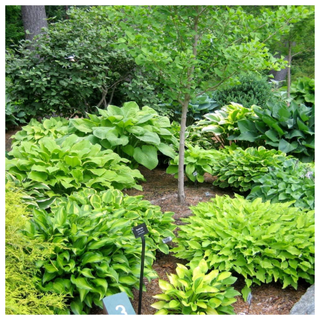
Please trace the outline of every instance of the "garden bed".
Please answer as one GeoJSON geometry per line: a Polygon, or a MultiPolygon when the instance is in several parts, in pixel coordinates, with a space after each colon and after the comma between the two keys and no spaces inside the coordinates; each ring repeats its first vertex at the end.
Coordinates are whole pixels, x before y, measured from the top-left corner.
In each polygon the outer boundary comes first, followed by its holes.
{"type": "MultiPolygon", "coordinates": [[[[139,194],[143,194],[145,199],[156,205],[160,206],[163,212],[168,211],[173,211],[176,224],[178,226],[182,223],[180,219],[189,216],[191,213],[190,206],[194,206],[201,202],[208,201],[217,195],[227,194],[232,196],[233,192],[227,189],[222,189],[212,186],[212,176],[205,176],[205,182],[201,184],[196,184],[186,181],[185,189],[186,201],[186,205],[179,205],[177,202],[177,180],[172,176],[166,173],[164,168],[158,168],[151,171],[142,167],[140,169],[146,181],[141,183],[143,188],[143,192],[133,189],[127,190],[126,193],[133,196],[139,194]]],[[[292,307],[306,291],[310,285],[303,281],[299,281],[298,291],[291,287],[283,289],[280,283],[263,284],[260,286],[252,286],[252,296],[251,305],[244,302],[240,295],[237,298],[237,302],[233,305],[236,314],[289,314],[292,307]]],[[[175,272],[176,263],[187,263],[176,258],[171,254],[167,255],[158,252],[153,268],[158,274],[161,279],[167,280],[167,274],[175,272]]],[[[153,296],[162,292],[158,285],[158,279],[155,279],[146,284],[147,291],[143,293],[142,306],[142,314],[153,314],[157,311],[149,305],[157,301],[153,296]]],[[[6,131],[6,151],[10,151],[11,147],[11,142],[10,138],[19,128],[6,131]]],[[[134,298],[132,302],[134,309],[138,311],[138,290],[134,290],[134,298]]],[[[240,291],[244,285],[243,279],[239,278],[235,284],[235,288],[240,291]]],[[[98,308],[93,308],[90,314],[103,314],[102,310],[98,308]]]]}

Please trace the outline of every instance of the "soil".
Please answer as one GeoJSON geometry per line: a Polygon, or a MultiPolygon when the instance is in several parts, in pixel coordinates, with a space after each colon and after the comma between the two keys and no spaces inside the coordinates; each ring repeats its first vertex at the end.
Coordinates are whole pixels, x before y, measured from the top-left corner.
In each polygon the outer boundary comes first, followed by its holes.
{"type": "MultiPolygon", "coordinates": [[[[190,206],[194,206],[198,203],[208,201],[217,195],[233,195],[232,190],[220,189],[212,185],[213,176],[205,176],[205,182],[197,185],[186,181],[185,185],[186,205],[179,205],[177,199],[177,180],[172,176],[166,173],[164,168],[158,168],[151,171],[144,168],[139,168],[147,181],[141,183],[143,191],[132,189],[125,191],[129,195],[144,195],[144,199],[149,200],[152,204],[159,205],[163,212],[170,211],[174,212],[174,217],[177,228],[182,224],[181,218],[188,217],[191,213],[190,206]]],[[[283,289],[280,283],[263,284],[260,286],[252,286],[252,297],[250,305],[243,300],[241,296],[237,296],[237,300],[233,305],[236,315],[288,315],[292,307],[301,297],[306,291],[310,285],[302,281],[298,285],[297,291],[291,287],[283,289]]],[[[153,268],[157,273],[160,279],[168,281],[167,274],[175,273],[177,263],[184,264],[188,262],[175,258],[172,254],[166,255],[158,251],[153,268]]],[[[153,298],[154,295],[161,293],[157,278],[148,283],[145,278],[146,291],[142,295],[141,313],[153,315],[157,310],[149,306],[158,300],[153,298]]],[[[10,151],[11,145],[10,137],[20,129],[18,128],[6,132],[6,151],[10,151]]],[[[134,298],[131,302],[136,313],[138,312],[138,306],[139,294],[138,290],[133,289],[134,298]]],[[[235,289],[240,292],[244,285],[244,280],[237,275],[238,279],[234,285],[235,289]]],[[[91,314],[102,315],[104,311],[98,308],[92,308],[91,314]]]]}

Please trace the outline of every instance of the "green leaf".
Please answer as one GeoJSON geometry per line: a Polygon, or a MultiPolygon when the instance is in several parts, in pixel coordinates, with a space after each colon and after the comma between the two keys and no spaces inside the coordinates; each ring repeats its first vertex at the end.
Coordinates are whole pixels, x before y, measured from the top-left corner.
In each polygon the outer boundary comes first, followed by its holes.
{"type": "Polygon", "coordinates": [[[100,262],[104,259],[103,258],[102,254],[95,252],[97,253],[91,252],[87,252],[83,255],[81,265],[84,265],[90,263],[95,263],[100,262]]]}
{"type": "Polygon", "coordinates": [[[146,131],[142,134],[144,135],[136,135],[136,138],[142,141],[153,144],[157,146],[161,143],[160,139],[157,133],[148,131],[146,131]]]}
{"type": "Polygon", "coordinates": [[[141,148],[137,147],[134,149],[133,158],[140,164],[144,166],[150,170],[154,169],[158,164],[157,150],[154,146],[144,145],[141,148]]]}

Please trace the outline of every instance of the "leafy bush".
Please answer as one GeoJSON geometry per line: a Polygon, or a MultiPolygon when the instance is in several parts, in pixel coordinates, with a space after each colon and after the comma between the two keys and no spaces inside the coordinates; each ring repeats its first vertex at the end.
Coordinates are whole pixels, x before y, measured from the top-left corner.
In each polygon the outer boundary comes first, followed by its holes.
{"type": "Polygon", "coordinates": [[[220,106],[228,105],[232,102],[238,103],[248,108],[253,105],[257,105],[264,106],[269,100],[273,98],[271,87],[267,81],[268,80],[256,75],[251,74],[243,76],[239,79],[240,82],[241,83],[228,88],[219,90],[215,92],[215,98],[217,102],[220,106]]]}
{"type": "Polygon", "coordinates": [[[315,247],[315,225],[314,210],[307,211],[300,208],[290,207],[291,203],[276,203],[264,202],[259,198],[251,202],[236,194],[234,199],[227,196],[217,196],[209,202],[199,204],[191,209],[194,215],[181,219],[187,224],[181,225],[176,241],[179,245],[172,249],[176,257],[189,260],[195,265],[205,258],[209,267],[224,271],[236,272],[244,276],[246,285],[242,291],[246,300],[252,283],[260,284],[280,280],[284,288],[290,285],[296,288],[300,278],[310,283],[314,283],[315,247]]]}
{"type": "Polygon", "coordinates": [[[255,113],[258,117],[239,120],[238,124],[241,134],[229,136],[229,140],[249,141],[257,145],[261,145],[261,141],[265,141],[265,145],[282,151],[285,153],[293,155],[304,162],[309,162],[314,160],[314,123],[315,125],[314,109],[303,105],[299,105],[292,101],[289,107],[283,102],[269,104],[263,109],[257,106],[253,107],[255,113]]]}
{"type": "Polygon", "coordinates": [[[86,188],[67,197],[57,198],[49,213],[44,210],[34,209],[33,217],[24,233],[32,239],[38,239],[42,241],[49,241],[56,244],[55,252],[46,260],[37,262],[37,266],[42,273],[42,290],[67,294],[72,298],[70,305],[72,312],[76,314],[86,313],[94,304],[102,308],[102,299],[106,296],[124,291],[132,298],[131,288],[139,286],[139,282],[141,251],[141,241],[135,238],[131,230],[135,226],[145,222],[150,233],[146,237],[146,252],[144,276],[149,280],[157,275],[152,269],[152,265],[155,258],[155,250],[158,249],[165,253],[169,252],[169,247],[160,240],[169,236],[174,237],[173,231],[175,227],[173,223],[172,212],[161,213],[160,207],[152,205],[140,196],[133,197],[123,195],[119,190],[111,189],[99,193],[92,189],[86,188]]]}
{"type": "Polygon", "coordinates": [[[138,105],[134,102],[126,102],[121,108],[113,105],[109,105],[106,110],[98,109],[100,115],[88,114],[89,119],[71,119],[70,123],[72,127],[76,128],[76,134],[89,137],[94,143],[98,143],[104,148],[113,150],[122,157],[130,159],[133,166],[140,164],[151,170],[155,168],[158,164],[158,151],[172,159],[176,154],[174,146],[177,146],[177,140],[170,131],[170,122],[168,118],[159,116],[152,108],[145,106],[140,110],[138,105]]]}
{"type": "MultiPolygon", "coordinates": [[[[130,84],[134,78],[143,87],[148,79],[145,77],[142,81],[134,75],[140,71],[133,59],[123,50],[115,49],[113,45],[119,36],[123,32],[119,26],[106,19],[108,6],[95,6],[86,11],[76,7],[70,10],[68,19],[50,25],[45,35],[37,37],[35,50],[29,50],[30,41],[21,41],[14,51],[6,50],[6,75],[12,80],[12,85],[8,88],[9,93],[21,100],[25,111],[30,117],[50,115],[70,116],[76,113],[83,114],[93,111],[95,106],[106,105],[112,102],[121,103],[129,98],[118,88],[125,83],[130,84]],[[74,56],[73,60],[67,57],[74,56]]],[[[148,100],[151,90],[141,90],[138,98],[148,100]]],[[[128,86],[126,90],[132,90],[128,86]]]]}
{"type": "Polygon", "coordinates": [[[12,177],[20,181],[24,189],[32,194],[36,194],[37,199],[44,206],[49,205],[55,197],[64,194],[69,194],[84,187],[92,187],[98,190],[104,190],[113,186],[118,189],[131,188],[136,188],[141,190],[141,186],[137,185],[136,180],[144,178],[139,171],[135,169],[131,169],[125,164],[130,161],[122,158],[111,150],[106,150],[102,151],[100,145],[93,145],[89,140],[81,138],[73,134],[57,139],[49,137],[44,137],[39,140],[37,144],[27,141],[23,141],[12,149],[9,154],[13,159],[6,159],[6,168],[8,172],[8,177],[12,177]]]}
{"type": "Polygon", "coordinates": [[[224,149],[223,149],[217,153],[215,158],[211,165],[212,171],[210,173],[218,178],[212,183],[221,188],[231,187],[236,189],[237,191],[244,192],[251,190],[256,180],[260,178],[269,172],[270,168],[279,167],[287,158],[285,154],[280,151],[274,150],[268,150],[263,147],[255,148],[253,147],[245,149],[233,145],[224,149]]]}
{"type": "MultiPolygon", "coordinates": [[[[215,112],[204,115],[204,119],[197,123],[197,127],[205,134],[213,134],[213,139],[218,147],[224,147],[231,143],[227,137],[232,136],[240,135],[240,130],[238,126],[238,121],[244,119],[254,117],[254,112],[252,107],[246,108],[239,104],[235,103],[231,103],[226,105],[220,109],[215,111],[215,112]]],[[[250,146],[250,143],[242,141],[237,141],[238,146],[246,147],[250,146]]]]}
{"type": "Polygon", "coordinates": [[[45,293],[38,288],[41,283],[39,278],[35,261],[47,259],[53,252],[55,245],[48,242],[33,240],[28,239],[21,231],[26,226],[30,212],[21,199],[27,196],[20,191],[22,190],[17,189],[11,184],[6,184],[5,203],[5,313],[8,315],[41,315],[63,313],[66,308],[65,301],[67,296],[62,293],[49,291],[45,293]]]}
{"type": "Polygon", "coordinates": [[[13,126],[18,126],[18,125],[26,123],[25,116],[26,118],[26,114],[18,103],[14,102],[10,99],[8,95],[6,95],[5,115],[6,130],[13,126]]]}
{"type": "Polygon", "coordinates": [[[250,193],[246,198],[251,200],[259,197],[264,201],[270,200],[272,202],[283,202],[294,201],[293,206],[309,209],[315,209],[315,173],[314,166],[300,162],[296,159],[290,158],[283,162],[281,166],[269,168],[269,172],[259,177],[259,176],[253,178],[254,182],[255,182],[250,193]]]}
{"type": "Polygon", "coordinates": [[[195,265],[189,269],[182,265],[177,263],[176,274],[168,275],[170,283],[160,279],[158,284],[164,292],[153,297],[162,300],[151,305],[153,308],[160,309],[156,314],[160,315],[175,314],[183,314],[190,315],[194,314],[207,315],[212,314],[216,315],[221,314],[235,314],[231,305],[237,300],[234,297],[240,293],[229,286],[234,283],[237,279],[231,276],[231,272],[221,272],[214,270],[208,273],[209,269],[206,261],[204,259],[199,262],[199,265],[195,265]]]}

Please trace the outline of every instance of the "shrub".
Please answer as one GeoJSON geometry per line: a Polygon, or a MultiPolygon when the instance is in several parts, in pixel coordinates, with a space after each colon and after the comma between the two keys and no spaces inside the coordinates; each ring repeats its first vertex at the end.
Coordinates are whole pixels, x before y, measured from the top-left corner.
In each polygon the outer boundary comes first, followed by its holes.
{"type": "Polygon", "coordinates": [[[264,201],[270,200],[272,202],[286,202],[293,201],[293,206],[309,209],[315,209],[315,173],[314,166],[304,163],[299,162],[297,159],[289,158],[283,162],[281,166],[273,167],[269,168],[269,172],[261,176],[253,177],[254,184],[248,197],[246,198],[251,200],[259,197],[264,201]]]}
{"type": "Polygon", "coordinates": [[[165,253],[169,252],[168,246],[160,241],[166,237],[174,237],[173,231],[175,227],[173,223],[172,212],[162,213],[160,207],[152,205],[140,196],[133,197],[124,195],[118,190],[112,188],[106,191],[99,192],[86,188],[67,197],[57,198],[49,213],[44,210],[34,209],[33,217],[25,231],[29,237],[51,242],[56,245],[55,252],[46,260],[37,262],[37,266],[42,273],[42,290],[65,293],[71,297],[70,306],[73,313],[78,314],[87,313],[89,308],[95,305],[102,307],[102,298],[125,290],[129,297],[133,297],[131,289],[139,286],[140,263],[141,253],[141,242],[135,238],[131,230],[135,226],[145,222],[150,233],[146,237],[146,252],[144,276],[149,280],[157,275],[152,269],[156,248],[165,253]]]}
{"type": "Polygon", "coordinates": [[[219,90],[215,92],[215,98],[217,102],[220,106],[228,105],[232,102],[238,103],[248,108],[253,105],[257,105],[264,106],[269,100],[273,98],[271,87],[267,81],[267,79],[261,77],[253,74],[243,76],[239,79],[240,83],[231,87],[219,90]]]}
{"type": "Polygon", "coordinates": [[[259,198],[251,202],[236,194],[234,199],[227,196],[217,196],[209,202],[201,203],[191,208],[193,215],[181,220],[186,224],[181,226],[176,241],[179,245],[172,249],[176,257],[189,260],[195,265],[205,258],[209,267],[224,271],[235,272],[245,277],[246,286],[241,290],[246,300],[252,283],[260,284],[280,280],[284,288],[290,285],[297,289],[298,279],[304,279],[309,283],[314,283],[315,247],[315,229],[314,210],[307,211],[300,208],[290,207],[291,203],[276,203],[264,202],[259,198]]]}
{"type": "Polygon", "coordinates": [[[63,313],[66,308],[65,301],[67,296],[59,292],[53,293],[52,291],[44,292],[38,287],[41,283],[35,261],[47,259],[53,252],[55,245],[48,242],[33,240],[29,239],[21,232],[28,222],[28,217],[31,213],[21,199],[27,196],[21,192],[21,190],[14,188],[12,184],[6,184],[5,205],[5,313],[8,315],[41,315],[63,313]]]}
{"type": "MultiPolygon", "coordinates": [[[[123,50],[116,49],[112,46],[119,36],[123,32],[117,24],[112,24],[111,20],[106,19],[108,6],[95,6],[86,11],[76,7],[70,10],[68,19],[50,25],[46,33],[36,39],[37,43],[34,50],[29,50],[30,41],[21,41],[14,51],[6,50],[6,74],[11,80],[11,85],[8,89],[10,94],[22,102],[25,111],[29,117],[44,116],[55,114],[61,116],[70,116],[76,113],[83,115],[87,112],[92,112],[96,106],[105,106],[113,101],[120,103],[128,99],[119,88],[124,82],[130,84],[134,78],[141,86],[145,86],[146,77],[142,80],[136,79],[135,74],[141,70],[130,56],[123,50]],[[68,56],[74,56],[74,59],[68,59],[68,56]]],[[[149,99],[151,90],[146,92],[140,90],[140,99],[149,99]]]]}
{"type": "Polygon", "coordinates": [[[135,169],[131,169],[125,164],[130,161],[122,158],[111,150],[102,150],[100,145],[93,145],[89,140],[81,138],[73,134],[57,139],[46,137],[40,139],[37,144],[27,141],[23,141],[18,145],[13,148],[9,155],[14,157],[11,159],[6,159],[6,168],[8,172],[8,178],[17,179],[22,185],[25,190],[36,196],[38,201],[44,206],[48,206],[56,196],[67,194],[85,187],[91,187],[99,190],[103,190],[113,187],[120,189],[129,188],[136,188],[141,190],[141,186],[137,185],[136,180],[144,178],[139,171],[135,169]]]}
{"type": "Polygon", "coordinates": [[[234,283],[237,279],[231,276],[230,272],[220,272],[216,270],[209,271],[207,263],[204,259],[199,262],[199,265],[194,266],[189,269],[183,265],[177,263],[176,274],[168,275],[170,283],[160,279],[158,284],[164,292],[153,297],[162,300],[151,305],[153,308],[160,309],[155,315],[180,314],[190,315],[194,314],[207,315],[212,314],[216,315],[221,314],[235,314],[231,305],[237,300],[234,297],[240,293],[229,286],[234,283]]]}
{"type": "Polygon", "coordinates": [[[122,157],[130,159],[132,166],[136,167],[140,164],[151,170],[155,168],[158,164],[158,152],[172,158],[176,155],[175,148],[178,144],[177,140],[170,131],[170,122],[168,118],[160,116],[152,108],[145,106],[140,110],[138,105],[134,102],[126,102],[121,108],[116,106],[110,105],[105,109],[98,109],[99,115],[88,114],[89,119],[70,119],[71,127],[75,128],[78,135],[90,138],[95,143],[99,144],[106,149],[111,149],[122,157]]]}

